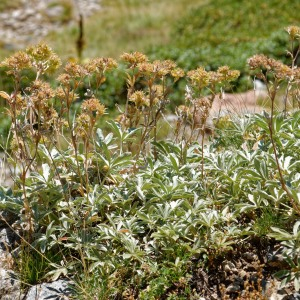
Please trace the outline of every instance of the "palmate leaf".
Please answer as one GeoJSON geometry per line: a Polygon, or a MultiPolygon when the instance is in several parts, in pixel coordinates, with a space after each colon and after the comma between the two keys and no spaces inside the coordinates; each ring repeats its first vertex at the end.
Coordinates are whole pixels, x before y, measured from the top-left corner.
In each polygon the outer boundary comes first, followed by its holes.
{"type": "Polygon", "coordinates": [[[21,195],[15,195],[13,194],[11,189],[9,188],[5,188],[1,186],[0,187],[0,209],[2,210],[6,210],[16,214],[18,214],[22,208],[24,204],[21,195]]]}
{"type": "Polygon", "coordinates": [[[271,228],[273,232],[267,235],[270,237],[272,237],[280,241],[290,240],[293,239],[293,235],[292,235],[283,229],[282,229],[275,227],[271,227],[271,228]]]}
{"type": "Polygon", "coordinates": [[[120,155],[113,157],[109,163],[110,167],[112,168],[123,167],[127,166],[132,165],[133,161],[132,160],[132,153],[128,152],[125,152],[120,155]]]}
{"type": "Polygon", "coordinates": [[[299,274],[296,275],[294,279],[294,286],[296,291],[298,292],[300,289],[300,271],[299,274]]]}
{"type": "Polygon", "coordinates": [[[175,171],[178,173],[179,173],[179,161],[175,154],[174,153],[170,153],[169,156],[169,158],[175,171]]]}
{"type": "MultiPolygon", "coordinates": [[[[54,281],[56,281],[61,275],[66,276],[68,273],[68,269],[67,267],[63,267],[56,264],[52,264],[51,262],[52,267],[56,268],[55,269],[49,272],[45,275],[45,277],[49,277],[54,281]]],[[[69,265],[68,267],[70,267],[69,265]]]]}
{"type": "Polygon", "coordinates": [[[255,114],[253,117],[253,125],[256,125],[265,130],[268,132],[269,131],[268,120],[266,117],[266,116],[259,114],[255,114]]]}
{"type": "Polygon", "coordinates": [[[277,278],[278,278],[282,279],[286,277],[290,274],[290,271],[288,270],[281,270],[279,271],[274,274],[277,278]]]}

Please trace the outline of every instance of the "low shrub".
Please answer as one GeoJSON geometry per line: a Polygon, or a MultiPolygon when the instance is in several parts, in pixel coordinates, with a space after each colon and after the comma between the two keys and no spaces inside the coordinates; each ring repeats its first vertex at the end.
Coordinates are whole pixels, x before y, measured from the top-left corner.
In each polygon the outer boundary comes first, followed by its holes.
{"type": "MultiPolygon", "coordinates": [[[[295,289],[299,289],[299,253],[298,249],[300,204],[299,193],[299,131],[300,111],[288,112],[286,104],[282,113],[275,113],[275,98],[280,86],[285,84],[287,100],[289,95],[299,98],[299,71],[295,66],[296,56],[291,55],[292,67],[263,55],[256,55],[247,60],[252,73],[266,84],[270,106],[269,112],[241,117],[235,120],[220,120],[218,131],[209,144],[205,142],[205,127],[211,107],[217,96],[239,76],[239,72],[223,66],[212,72],[199,67],[186,73],[170,60],[150,60],[142,52],[124,53],[121,58],[125,66],[127,85],[126,105],[118,107],[120,114],[116,119],[107,121],[108,130],[100,129],[97,124],[106,114],[105,105],[98,100],[108,74],[117,68],[117,62],[110,58],[96,58],[84,64],[68,63],[56,79],[56,85],[51,86],[44,76],[60,67],[60,59],[46,44],[40,44],[5,59],[1,65],[14,80],[14,91],[10,94],[1,90],[0,95],[6,101],[11,122],[11,138],[2,147],[9,162],[16,171],[13,189],[0,188],[0,208],[19,216],[14,226],[21,238],[20,278],[32,283],[45,278],[54,280],[61,276],[67,276],[76,281],[77,299],[191,299],[207,296],[205,290],[193,288],[192,279],[198,269],[210,271],[244,245],[250,237],[267,240],[274,237],[280,243],[290,268],[277,274],[286,283],[293,280],[295,289]],[[159,139],[159,122],[163,120],[172,85],[185,76],[187,83],[184,105],[177,107],[173,134],[169,142],[167,138],[159,139]],[[28,82],[24,75],[26,69],[34,70],[35,79],[28,82]],[[43,266],[35,264],[37,257],[41,259],[43,266]],[[287,220],[280,224],[275,220],[287,220]]],[[[287,30],[292,43],[299,40],[300,28],[291,25],[287,30]]],[[[221,286],[216,288],[219,295],[224,293],[221,286]]],[[[253,295],[262,290],[258,286],[253,295]]]]}

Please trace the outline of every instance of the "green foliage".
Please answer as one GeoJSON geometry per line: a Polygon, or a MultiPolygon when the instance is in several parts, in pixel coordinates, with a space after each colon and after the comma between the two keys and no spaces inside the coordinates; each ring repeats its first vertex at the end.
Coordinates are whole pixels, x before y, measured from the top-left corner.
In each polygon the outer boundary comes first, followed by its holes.
{"type": "MultiPolygon", "coordinates": [[[[263,56],[254,56],[249,61],[250,68],[267,84],[271,112],[216,120],[217,133],[208,144],[204,142],[204,130],[214,99],[219,92],[238,76],[239,72],[221,66],[217,71],[208,71],[201,67],[188,72],[185,105],[176,108],[177,118],[173,140],[159,139],[158,126],[169,103],[169,93],[184,73],[173,61],[151,61],[141,52],[125,53],[121,57],[126,63],[127,94],[125,107],[121,107],[117,121],[108,120],[106,129],[96,126],[105,114],[105,106],[99,100],[109,72],[116,70],[117,62],[110,58],[96,58],[85,64],[68,63],[56,80],[56,84],[52,88],[45,79],[48,72],[58,68],[61,61],[47,45],[40,44],[4,60],[1,65],[14,80],[13,94],[1,90],[0,95],[6,102],[12,123],[10,147],[2,146],[16,172],[13,190],[0,187],[0,208],[16,215],[18,220],[14,226],[19,229],[24,247],[21,251],[20,278],[27,283],[34,283],[45,277],[54,280],[61,276],[69,276],[77,280],[77,294],[84,299],[159,299],[195,299],[197,293],[191,289],[190,279],[198,265],[207,270],[225,259],[251,235],[259,239],[275,238],[284,247],[290,269],[280,273],[284,284],[291,279],[299,287],[299,222],[295,221],[300,214],[299,175],[299,111],[275,113],[273,104],[280,84],[286,84],[288,93],[294,92],[299,98],[299,74],[282,63],[263,56]],[[23,71],[36,73],[36,78],[29,82],[23,71]],[[82,102],[80,106],[75,102],[79,98],[82,102]],[[206,97],[207,90],[212,93],[206,97]]],[[[292,39],[299,39],[300,27],[290,27],[289,34],[292,39]]]]}
{"type": "Polygon", "coordinates": [[[21,3],[21,1],[20,0],[12,1],[7,0],[3,0],[2,2],[1,0],[0,7],[0,11],[6,10],[9,9],[14,9],[18,8],[18,7],[21,3]]]}
{"type": "Polygon", "coordinates": [[[300,291],[300,255],[299,251],[300,233],[299,229],[300,223],[298,220],[293,227],[292,233],[287,232],[286,230],[276,227],[272,227],[273,232],[268,235],[275,238],[283,242],[281,242],[283,248],[283,252],[284,258],[291,269],[285,270],[281,270],[274,275],[281,279],[281,286],[285,286],[288,283],[292,281],[294,284],[296,291],[300,291]]]}
{"type": "Polygon", "coordinates": [[[50,264],[55,262],[59,263],[63,257],[54,249],[45,253],[42,255],[33,249],[25,245],[23,245],[21,250],[20,255],[16,260],[16,267],[18,270],[19,278],[25,290],[29,285],[34,285],[40,283],[47,278],[47,274],[52,268],[50,264]]]}
{"type": "Polygon", "coordinates": [[[257,53],[262,53],[287,62],[286,50],[288,46],[288,38],[285,34],[282,28],[291,24],[297,24],[298,20],[297,11],[297,6],[299,9],[299,3],[290,4],[289,0],[283,1],[273,0],[263,3],[260,1],[244,1],[219,0],[215,1],[207,1],[190,11],[185,17],[181,19],[173,30],[172,35],[178,37],[170,42],[166,47],[155,46],[152,51],[152,57],[169,57],[178,63],[181,68],[188,69],[195,68],[199,65],[203,65],[207,70],[215,70],[221,65],[228,65],[241,71],[241,76],[237,84],[234,89],[245,90],[252,88],[252,84],[249,78],[249,73],[246,67],[246,62],[249,57],[257,53]]]}

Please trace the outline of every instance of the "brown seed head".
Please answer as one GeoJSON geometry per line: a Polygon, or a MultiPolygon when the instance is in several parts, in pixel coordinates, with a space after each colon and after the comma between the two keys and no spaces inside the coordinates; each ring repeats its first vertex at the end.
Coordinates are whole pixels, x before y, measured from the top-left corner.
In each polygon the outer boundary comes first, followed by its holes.
{"type": "Polygon", "coordinates": [[[61,63],[61,61],[57,55],[53,51],[49,46],[43,43],[38,44],[38,45],[27,48],[26,51],[31,58],[32,58],[32,62],[33,66],[37,68],[39,71],[44,72],[47,70],[49,71],[53,71],[60,67],[61,63]]]}
{"type": "Polygon", "coordinates": [[[54,97],[55,93],[53,89],[51,88],[49,83],[39,80],[35,80],[26,90],[30,92],[30,97],[32,101],[35,105],[36,106],[42,107],[46,105],[48,101],[54,97]]]}
{"type": "Polygon", "coordinates": [[[259,55],[255,55],[249,59],[248,60],[248,64],[251,70],[257,70],[260,72],[263,70],[265,70],[273,73],[276,78],[280,79],[284,79],[289,77],[293,75],[293,70],[289,67],[281,62],[271,58],[269,58],[266,56],[261,54],[259,55]]]}
{"type": "Polygon", "coordinates": [[[192,70],[187,73],[188,78],[191,80],[192,84],[198,86],[199,88],[203,88],[209,85],[210,79],[209,73],[202,67],[200,67],[195,70],[192,70]]]}
{"type": "Polygon", "coordinates": [[[88,73],[86,69],[82,66],[74,62],[68,62],[64,69],[67,74],[72,78],[81,78],[85,77],[88,73]]]}
{"type": "Polygon", "coordinates": [[[91,122],[91,116],[85,113],[81,113],[77,118],[76,120],[76,124],[75,131],[76,135],[82,138],[84,138],[88,136],[90,126],[91,122]]]}
{"type": "Polygon", "coordinates": [[[299,39],[300,37],[300,27],[296,26],[290,26],[286,28],[286,32],[287,31],[289,35],[292,40],[299,39]]]}
{"type": "Polygon", "coordinates": [[[117,67],[117,63],[114,59],[110,58],[94,58],[96,59],[92,59],[89,63],[85,65],[85,68],[91,73],[104,73],[105,71],[113,69],[117,67]]]}
{"type": "Polygon", "coordinates": [[[99,102],[99,100],[95,98],[91,98],[91,99],[86,100],[82,103],[81,108],[84,113],[87,113],[92,114],[97,116],[101,116],[102,115],[105,113],[105,106],[99,102]]]}
{"type": "Polygon", "coordinates": [[[149,99],[148,99],[143,91],[136,91],[130,96],[129,100],[134,103],[136,107],[149,106],[149,99]]]}
{"type": "Polygon", "coordinates": [[[180,78],[184,77],[185,73],[181,68],[173,68],[175,69],[171,70],[171,74],[174,78],[176,82],[179,78],[180,78]]]}
{"type": "Polygon", "coordinates": [[[30,56],[26,53],[21,51],[19,52],[18,52],[1,62],[0,67],[5,67],[9,69],[7,72],[8,75],[12,75],[17,76],[20,71],[26,69],[30,68],[32,66],[30,56]]]}
{"type": "Polygon", "coordinates": [[[221,81],[231,81],[235,80],[240,76],[240,72],[237,70],[229,70],[231,69],[227,66],[221,66],[223,67],[219,67],[217,71],[219,73],[221,81]]]}
{"type": "Polygon", "coordinates": [[[132,53],[125,53],[121,55],[121,59],[129,64],[129,65],[134,67],[138,65],[136,64],[147,62],[148,60],[147,56],[139,52],[134,52],[132,53]]]}

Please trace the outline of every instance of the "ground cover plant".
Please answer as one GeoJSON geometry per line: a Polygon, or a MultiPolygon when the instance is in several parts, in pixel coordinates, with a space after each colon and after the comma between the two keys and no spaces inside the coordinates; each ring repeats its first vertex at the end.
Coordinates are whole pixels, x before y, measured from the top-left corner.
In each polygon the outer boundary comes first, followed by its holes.
{"type": "MultiPolygon", "coordinates": [[[[0,146],[5,154],[5,163],[11,167],[14,180],[13,189],[0,186],[0,209],[16,215],[16,222],[12,226],[20,237],[20,253],[15,262],[21,281],[27,284],[67,277],[74,282],[74,299],[197,299],[201,296],[211,299],[266,299],[268,290],[263,290],[262,281],[277,276],[283,285],[290,284],[293,290],[298,291],[300,286],[299,227],[300,202],[299,141],[300,134],[299,89],[300,72],[296,64],[297,54],[290,53],[290,65],[261,54],[248,58],[248,66],[252,73],[266,84],[270,111],[234,119],[229,116],[216,124],[215,132],[208,143],[205,128],[212,104],[239,76],[240,72],[221,65],[215,72],[199,67],[186,73],[170,60],[151,60],[140,52],[124,53],[120,59],[124,63],[127,82],[126,104],[118,106],[119,116],[107,122],[109,129],[100,128],[98,124],[106,112],[101,93],[101,86],[105,84],[107,75],[117,67],[117,61],[111,58],[95,58],[83,64],[68,62],[57,76],[53,86],[47,80],[47,74],[58,69],[61,63],[59,57],[44,43],[16,53],[0,63],[12,79],[14,86],[12,94],[1,90],[0,95],[7,103],[7,114],[12,122],[7,141],[0,146]],[[185,78],[187,87],[184,103],[176,108],[177,118],[173,125],[175,131],[169,138],[158,138],[162,123],[166,122],[164,113],[170,101],[171,87],[181,78],[185,78]],[[281,85],[286,87],[283,112],[274,112],[276,95],[281,85]],[[284,260],[272,268],[270,263],[273,248],[279,248],[284,260]],[[242,262],[242,258],[250,261],[246,274],[236,274],[234,270],[235,263],[242,262]],[[28,81],[28,69],[36,75],[28,81]]],[[[286,29],[293,49],[300,37],[300,27],[291,26],[286,29]]]]}

